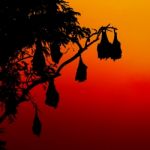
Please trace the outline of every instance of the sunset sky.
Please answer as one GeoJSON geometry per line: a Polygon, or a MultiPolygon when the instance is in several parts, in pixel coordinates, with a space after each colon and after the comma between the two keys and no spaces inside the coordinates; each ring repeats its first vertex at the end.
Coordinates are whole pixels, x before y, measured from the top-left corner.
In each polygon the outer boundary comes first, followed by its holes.
{"type": "MultiPolygon", "coordinates": [[[[31,129],[33,116],[32,106],[28,103],[22,104],[18,110],[19,111],[16,122],[8,126],[6,137],[8,144],[8,150],[27,150],[83,150],[150,150],[150,37],[150,0],[104,0],[94,0],[90,1],[86,0],[70,0],[70,5],[77,11],[81,12],[79,19],[81,25],[93,28],[97,28],[103,25],[110,24],[118,28],[118,36],[123,52],[122,59],[115,62],[111,60],[104,61],[97,58],[97,52],[96,48],[97,44],[92,45],[83,55],[84,62],[88,67],[88,79],[83,83],[79,83],[74,80],[78,60],[74,61],[61,71],[62,76],[57,79],[56,82],[57,89],[60,94],[60,102],[58,108],[55,110],[44,105],[44,94],[40,91],[40,87],[33,91],[34,99],[38,102],[41,112],[40,116],[43,123],[43,131],[40,138],[35,137],[32,133],[31,129]]],[[[112,38],[110,32],[110,40],[112,38]]]]}

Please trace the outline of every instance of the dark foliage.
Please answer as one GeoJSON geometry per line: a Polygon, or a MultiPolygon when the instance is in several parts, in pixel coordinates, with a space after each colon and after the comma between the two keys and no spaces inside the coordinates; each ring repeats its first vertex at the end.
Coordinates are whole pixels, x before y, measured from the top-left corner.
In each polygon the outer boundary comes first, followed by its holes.
{"type": "Polygon", "coordinates": [[[5,111],[8,116],[11,115],[12,117],[15,116],[15,115],[17,111],[16,106],[17,108],[17,102],[19,97],[18,96],[17,89],[17,85],[18,85],[20,81],[20,77],[17,69],[13,66],[14,67],[10,66],[5,67],[1,68],[0,77],[1,75],[0,83],[1,81],[0,90],[0,101],[5,104],[5,111]]]}
{"type": "Polygon", "coordinates": [[[36,79],[36,76],[40,76],[42,81],[42,77],[48,77],[55,74],[55,68],[53,68],[52,64],[46,64],[46,60],[50,55],[55,63],[58,63],[63,54],[60,51],[60,46],[61,44],[65,45],[72,41],[73,38],[76,39],[83,36],[84,30],[80,27],[78,22],[77,17],[81,13],[76,12],[63,0],[13,0],[1,0],[0,3],[0,53],[0,101],[4,102],[6,106],[6,111],[5,116],[11,115],[17,113],[16,108],[19,103],[25,99],[27,94],[26,89],[36,79]],[[26,51],[25,48],[33,48],[35,44],[35,50],[31,51],[26,51]],[[47,49],[47,47],[42,43],[49,43],[51,48],[47,49]],[[32,64],[31,61],[25,58],[32,58],[32,64]],[[23,78],[27,79],[24,81],[20,80],[23,78]]]}
{"type": "Polygon", "coordinates": [[[37,38],[50,42],[57,41],[60,43],[66,44],[70,41],[69,36],[73,36],[78,34],[78,30],[80,30],[80,27],[77,20],[76,16],[81,14],[77,12],[73,11],[73,9],[69,7],[67,3],[65,1],[61,0],[12,0],[1,0],[0,3],[0,23],[1,21],[0,28],[0,47],[1,51],[0,58],[0,64],[3,64],[7,62],[10,57],[14,56],[14,52],[16,52],[16,50],[21,50],[21,48],[28,46],[28,47],[32,46],[37,38]]]}

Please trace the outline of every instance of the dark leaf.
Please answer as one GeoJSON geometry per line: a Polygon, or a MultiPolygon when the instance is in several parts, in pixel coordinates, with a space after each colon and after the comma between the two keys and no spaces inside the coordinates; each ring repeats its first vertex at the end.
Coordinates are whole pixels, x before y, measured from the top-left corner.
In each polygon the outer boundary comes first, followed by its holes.
{"type": "Polygon", "coordinates": [[[114,60],[119,59],[121,58],[122,50],[121,49],[121,45],[117,38],[117,33],[118,32],[114,31],[114,40],[112,45],[111,58],[112,59],[114,60]]]}
{"type": "Polygon", "coordinates": [[[49,85],[47,90],[45,104],[49,106],[51,106],[55,108],[57,107],[59,100],[59,95],[55,87],[54,80],[50,81],[49,80],[49,85]]]}
{"type": "Polygon", "coordinates": [[[81,56],[80,57],[79,64],[77,70],[75,78],[75,80],[78,80],[80,82],[85,81],[87,78],[87,67],[83,62],[81,56]]]}
{"type": "Polygon", "coordinates": [[[98,58],[103,59],[108,59],[110,57],[111,49],[112,45],[111,44],[108,40],[106,32],[106,30],[103,30],[102,32],[102,36],[100,44],[98,44],[97,48],[98,54],[98,58]]]}
{"type": "Polygon", "coordinates": [[[38,136],[40,135],[42,126],[38,115],[37,112],[36,112],[34,117],[32,129],[33,133],[38,136]]]}

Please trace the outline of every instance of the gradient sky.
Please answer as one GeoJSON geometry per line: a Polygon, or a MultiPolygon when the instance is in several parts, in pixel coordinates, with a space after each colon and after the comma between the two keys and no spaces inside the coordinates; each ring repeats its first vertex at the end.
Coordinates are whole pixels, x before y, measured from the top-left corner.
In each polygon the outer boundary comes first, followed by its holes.
{"type": "MultiPolygon", "coordinates": [[[[31,132],[33,113],[32,106],[29,104],[22,104],[19,108],[19,113],[16,122],[9,126],[7,130],[6,138],[8,142],[8,150],[22,149],[23,150],[34,150],[32,149],[41,150],[150,150],[150,37],[150,0],[138,0],[134,1],[128,0],[109,0],[105,1],[99,0],[94,0],[90,1],[84,0],[70,0],[70,5],[77,11],[81,12],[81,17],[79,18],[81,25],[96,28],[110,23],[114,26],[118,28],[118,37],[122,45],[123,55],[122,59],[115,62],[111,60],[105,61],[101,61],[97,58],[96,43],[86,52],[83,55],[84,62],[88,65],[88,80],[83,83],[78,83],[73,80],[77,65],[77,60],[62,70],[62,76],[56,80],[57,89],[60,93],[61,100],[57,109],[55,110],[44,105],[43,101],[44,97],[39,87],[32,92],[41,109],[41,119],[43,122],[43,131],[40,138],[35,137],[31,132]]],[[[110,34],[110,40],[112,38],[110,34]]]]}

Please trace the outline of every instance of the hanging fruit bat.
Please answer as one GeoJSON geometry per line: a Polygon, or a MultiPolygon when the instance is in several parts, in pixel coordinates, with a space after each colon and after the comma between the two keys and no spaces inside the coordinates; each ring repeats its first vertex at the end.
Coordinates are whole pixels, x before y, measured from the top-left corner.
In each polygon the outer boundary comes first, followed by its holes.
{"type": "Polygon", "coordinates": [[[112,59],[114,60],[119,59],[121,58],[122,50],[121,49],[121,45],[117,38],[117,33],[114,29],[114,40],[112,45],[111,58],[112,59]]]}
{"type": "Polygon", "coordinates": [[[60,51],[60,46],[57,42],[53,42],[50,46],[51,50],[51,54],[52,60],[53,61],[58,64],[60,59],[61,59],[62,55],[63,55],[60,51]]]}
{"type": "Polygon", "coordinates": [[[103,59],[108,59],[110,56],[111,48],[111,44],[108,40],[106,32],[106,30],[103,30],[102,32],[102,36],[101,41],[98,45],[97,47],[98,57],[98,58],[103,59]]]}
{"type": "Polygon", "coordinates": [[[79,64],[77,70],[75,78],[75,80],[78,80],[80,82],[85,81],[87,78],[87,66],[84,64],[82,59],[80,55],[80,57],[79,64]]]}
{"type": "Polygon", "coordinates": [[[35,114],[33,122],[32,130],[35,135],[39,136],[41,132],[41,128],[42,128],[40,120],[37,112],[35,112],[35,114]]]}
{"type": "Polygon", "coordinates": [[[59,100],[59,95],[55,87],[54,81],[53,78],[50,82],[49,80],[49,85],[46,93],[46,97],[45,104],[49,106],[51,106],[55,108],[57,107],[59,100]]]}
{"type": "Polygon", "coordinates": [[[46,65],[45,58],[42,50],[43,48],[41,42],[42,41],[37,41],[36,44],[36,48],[33,58],[32,62],[32,66],[34,71],[38,71],[37,72],[39,75],[42,74],[46,65]]]}

